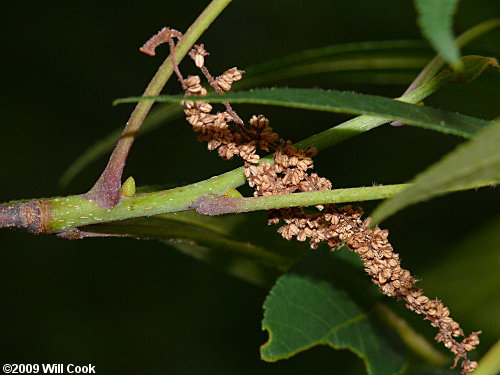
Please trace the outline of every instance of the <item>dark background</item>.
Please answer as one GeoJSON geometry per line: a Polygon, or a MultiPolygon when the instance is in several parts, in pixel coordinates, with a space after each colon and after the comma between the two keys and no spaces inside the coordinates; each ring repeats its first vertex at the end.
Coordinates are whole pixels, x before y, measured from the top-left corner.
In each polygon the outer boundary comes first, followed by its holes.
{"type": "MultiPolygon", "coordinates": [[[[271,364],[260,362],[258,348],[268,337],[260,328],[261,306],[267,291],[222,273],[188,257],[159,242],[124,239],[104,239],[69,241],[5,230],[0,233],[0,363],[93,363],[98,373],[253,374],[309,373],[326,374],[362,373],[362,363],[350,352],[316,348],[287,361],[271,364]]],[[[209,1],[87,1],[83,2],[19,1],[0,4],[0,126],[2,130],[0,157],[0,201],[84,192],[92,185],[106,163],[104,158],[89,166],[64,191],[56,183],[69,164],[93,143],[126,122],[132,106],[111,107],[113,99],[141,93],[166,54],[165,48],[155,60],[137,52],[143,42],[165,25],[185,31],[209,1]]],[[[222,14],[201,38],[212,54],[206,62],[214,74],[234,66],[243,67],[312,47],[368,40],[419,39],[412,2],[399,0],[303,1],[260,1],[236,0],[222,14]]],[[[316,160],[317,172],[331,179],[336,187],[343,187],[404,182],[454,148],[462,139],[408,127],[396,128],[385,126],[346,142],[322,153],[316,160]]],[[[431,264],[444,262],[453,256],[453,246],[482,228],[499,213],[491,202],[498,202],[498,194],[493,188],[449,195],[405,210],[385,223],[407,267],[420,276],[431,264]]],[[[137,140],[125,170],[141,185],[168,183],[181,184],[198,181],[231,169],[238,162],[225,162],[199,144],[183,120],[175,121],[137,140]]],[[[491,71],[469,86],[448,86],[428,100],[426,104],[489,119],[500,115],[499,77],[491,71]]],[[[344,115],[245,106],[240,110],[243,117],[264,112],[282,136],[296,141],[348,118],[344,115]]],[[[345,89],[394,97],[404,91],[404,85],[357,85],[337,82],[334,76],[325,75],[284,82],[280,85],[345,89]]],[[[455,22],[458,33],[500,12],[499,1],[462,0],[455,22]]],[[[434,331],[407,312],[401,312],[431,339],[434,331]]],[[[480,45],[498,49],[499,31],[481,39],[480,45]]],[[[479,329],[470,315],[458,316],[466,332],[479,329]]],[[[485,332],[481,354],[494,342],[497,332],[485,332]]],[[[453,311],[454,306],[467,305],[467,296],[475,293],[472,287],[461,300],[445,301],[453,311]]],[[[174,80],[167,85],[166,92],[180,92],[174,80]]],[[[264,214],[256,214],[251,220],[264,225],[264,214]]],[[[437,293],[427,285],[429,296],[437,293]]],[[[270,227],[268,236],[277,236],[270,227]]],[[[367,212],[375,206],[367,203],[367,212]]],[[[294,246],[284,241],[282,246],[294,246]]]]}

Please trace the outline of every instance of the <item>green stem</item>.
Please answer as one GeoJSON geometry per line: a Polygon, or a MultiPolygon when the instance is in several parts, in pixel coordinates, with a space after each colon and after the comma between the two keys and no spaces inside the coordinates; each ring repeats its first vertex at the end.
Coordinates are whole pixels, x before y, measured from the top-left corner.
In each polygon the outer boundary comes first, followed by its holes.
{"type": "MultiPolygon", "coordinates": [[[[121,130],[110,134],[80,156],[67,170],[61,178],[59,183],[64,186],[86,165],[91,161],[106,153],[120,138],[121,130]]],[[[181,114],[181,108],[176,105],[164,105],[149,116],[142,128],[142,135],[147,128],[149,132],[157,127],[168,119],[172,119],[181,114]]],[[[459,46],[462,47],[478,37],[500,26],[500,19],[496,18],[479,24],[468,30],[458,37],[456,41],[459,46]]],[[[424,69],[415,80],[405,93],[412,91],[424,81],[426,81],[433,77],[444,63],[441,57],[436,56],[424,69]]],[[[325,50],[329,50],[333,53],[344,52],[350,50],[351,44],[336,46],[310,50],[304,56],[302,52],[298,54],[305,58],[303,59],[314,58],[319,52],[324,53],[325,50]]],[[[239,82],[239,88],[248,87],[252,87],[252,78],[248,79],[239,82]]],[[[293,62],[296,59],[295,54],[282,59],[284,63],[288,59],[293,62]]],[[[272,61],[258,66],[265,70],[267,65],[274,63],[272,61]]],[[[310,73],[310,66],[301,66],[310,73]]],[[[272,74],[281,74],[281,70],[277,72],[272,72],[272,74]]],[[[392,46],[394,42],[381,42],[390,44],[392,46]]],[[[263,81],[259,77],[258,80],[263,81]]]]}
{"type": "MultiPolygon", "coordinates": [[[[340,189],[321,191],[303,192],[268,196],[245,198],[229,198],[222,196],[205,195],[191,207],[195,209],[199,214],[211,216],[216,216],[231,213],[239,213],[263,210],[277,209],[289,207],[301,207],[337,203],[344,203],[377,200],[389,198],[401,192],[410,186],[410,184],[398,184],[391,185],[340,189]]],[[[483,184],[477,184],[446,190],[446,192],[450,192],[477,188],[492,185],[488,182],[483,184]]]]}
{"type": "MultiPolygon", "coordinates": [[[[37,213],[31,215],[38,223],[30,223],[30,231],[51,233],[60,232],[87,225],[136,217],[147,216],[190,209],[200,198],[208,194],[220,195],[229,189],[238,187],[246,183],[242,166],[224,174],[190,185],[174,189],[150,193],[140,194],[130,198],[122,198],[119,204],[110,208],[103,207],[87,197],[79,195],[38,201],[32,201],[32,209],[37,213]]],[[[327,148],[344,140],[387,122],[387,118],[363,115],[303,140],[296,145],[302,149],[313,145],[319,150],[327,148]]],[[[417,103],[447,83],[452,82],[454,78],[451,73],[444,71],[427,83],[408,94],[398,99],[410,103],[417,103]]],[[[0,227],[14,227],[26,230],[26,222],[19,222],[21,216],[13,213],[18,213],[22,210],[19,206],[27,203],[16,203],[15,205],[9,204],[0,206],[0,227]]],[[[273,162],[272,156],[266,156],[263,161],[273,162]]],[[[356,200],[364,200],[359,195],[356,200]]]]}
{"type": "MultiPolygon", "coordinates": [[[[303,149],[313,146],[320,150],[329,147],[361,133],[375,128],[388,122],[387,118],[375,116],[361,115],[336,126],[314,135],[296,144],[297,147],[303,149]]],[[[443,71],[434,78],[411,92],[399,98],[395,99],[406,103],[417,104],[443,86],[453,81],[452,74],[447,71],[443,71]]]]}
{"type": "Polygon", "coordinates": [[[277,209],[289,207],[295,207],[310,206],[333,203],[343,203],[376,200],[389,198],[402,191],[410,185],[407,184],[401,184],[397,185],[392,185],[339,189],[324,191],[303,192],[297,193],[268,196],[245,198],[227,198],[219,196],[204,196],[193,206],[199,214],[213,216],[231,213],[238,213],[262,210],[277,209]]]}
{"type": "Polygon", "coordinates": [[[44,201],[48,206],[49,215],[43,226],[47,232],[61,232],[87,225],[107,222],[137,217],[142,217],[187,210],[203,196],[207,194],[222,194],[229,189],[242,184],[233,175],[227,174],[182,187],[150,193],[139,194],[129,198],[123,197],[118,205],[108,209],[101,207],[93,201],[79,195],[51,199],[44,201]]]}
{"type": "MultiPolygon", "coordinates": [[[[143,122],[155,101],[142,101],[137,104],[129,119],[120,139],[115,147],[107,165],[100,177],[92,188],[85,196],[88,199],[94,200],[98,205],[104,208],[111,208],[120,202],[120,198],[121,179],[126,160],[132,145],[143,122]]],[[[177,45],[175,49],[175,55],[178,63],[182,60],[196,41],[222,11],[232,0],[213,0],[191,26],[177,45]]],[[[173,70],[172,59],[170,55],[159,68],[144,92],[142,96],[152,96],[159,95],[165,84],[172,74],[173,70]]]]}
{"type": "Polygon", "coordinates": [[[482,358],[479,362],[479,366],[477,368],[474,372],[474,375],[495,375],[500,373],[500,339],[482,358]]]}
{"type": "Polygon", "coordinates": [[[446,365],[449,359],[440,352],[433,348],[431,344],[421,335],[414,330],[407,322],[396,314],[387,306],[381,303],[376,305],[375,310],[379,318],[388,324],[392,328],[398,332],[401,338],[408,348],[421,358],[432,366],[439,367],[446,365]]]}
{"type": "MultiPolygon", "coordinates": [[[[43,202],[44,219],[40,226],[42,231],[52,233],[63,232],[78,227],[82,227],[87,225],[188,210],[194,209],[200,214],[213,216],[231,213],[239,213],[253,211],[336,203],[356,202],[389,198],[407,188],[408,184],[393,185],[340,189],[325,191],[307,192],[287,194],[264,197],[242,198],[227,198],[222,195],[229,189],[241,185],[238,170],[234,170],[225,174],[193,184],[178,188],[150,193],[139,194],[129,198],[124,197],[118,205],[110,209],[105,209],[79,195],[50,199],[38,202],[43,202]]],[[[13,211],[17,205],[25,205],[26,202],[0,206],[0,213],[13,211]]],[[[476,188],[484,185],[471,185],[454,190],[462,190],[476,188]]],[[[4,227],[15,226],[11,224],[4,227]]],[[[240,176],[243,181],[245,176],[240,176]]]]}

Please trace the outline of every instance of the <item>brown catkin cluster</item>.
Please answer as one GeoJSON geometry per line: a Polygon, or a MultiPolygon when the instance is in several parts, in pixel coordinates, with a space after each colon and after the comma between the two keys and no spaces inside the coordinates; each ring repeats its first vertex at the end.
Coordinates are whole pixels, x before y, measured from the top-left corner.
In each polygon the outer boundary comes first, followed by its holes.
{"type": "Polygon", "coordinates": [[[250,186],[255,188],[254,196],[266,196],[289,193],[297,191],[327,190],[331,188],[331,184],[327,179],[321,178],[315,174],[308,175],[307,170],[313,168],[313,163],[311,157],[316,154],[316,150],[311,147],[304,151],[298,149],[292,145],[290,141],[286,141],[281,147],[277,149],[274,155],[274,163],[264,162],[258,166],[246,164],[244,172],[250,186]]]}
{"type": "MultiPolygon", "coordinates": [[[[462,358],[462,374],[468,374],[477,367],[477,362],[467,360],[467,352],[473,350],[479,343],[478,332],[474,332],[460,342],[456,338],[465,335],[458,323],[449,316],[449,309],[438,300],[431,300],[415,285],[416,281],[409,271],[401,267],[399,256],[388,241],[388,231],[378,227],[370,228],[370,218],[362,220],[363,210],[349,206],[339,207],[330,204],[322,207],[322,212],[315,214],[306,214],[302,208],[291,208],[269,211],[269,224],[277,224],[282,220],[286,223],[277,230],[284,238],[289,239],[295,236],[298,241],[309,239],[311,248],[315,248],[322,242],[326,242],[331,249],[335,250],[345,245],[358,254],[364,263],[365,270],[385,295],[405,301],[407,308],[421,315],[440,331],[435,338],[437,342],[442,342],[454,355],[454,368],[462,358]]],[[[331,189],[330,181],[313,174],[309,176],[296,162],[290,165],[289,160],[297,155],[297,151],[289,147],[282,147],[276,151],[273,167],[267,164],[247,167],[247,177],[251,186],[254,186],[257,195],[268,195],[296,191],[327,190],[331,189]],[[302,178],[294,187],[292,179],[289,184],[284,184],[282,179],[276,179],[276,171],[286,171],[286,176],[294,175],[294,169],[302,178]],[[308,185],[309,190],[304,190],[304,186],[313,177],[316,183],[308,185]]],[[[312,160],[308,166],[312,167],[312,160]]]]}
{"type": "MultiPolygon", "coordinates": [[[[208,150],[213,150],[217,149],[220,156],[225,159],[230,159],[237,155],[241,157],[246,163],[255,164],[261,159],[257,153],[257,146],[266,151],[276,143],[278,139],[278,135],[269,126],[269,122],[264,116],[253,116],[249,123],[250,127],[235,127],[230,125],[230,122],[234,121],[234,115],[228,111],[212,113],[213,107],[208,103],[202,102],[184,101],[186,119],[191,125],[195,132],[199,133],[198,138],[199,141],[208,141],[208,150]]],[[[184,82],[187,88],[186,95],[191,95],[206,96],[207,90],[201,86],[200,76],[189,76],[184,82]]],[[[224,82],[225,88],[230,87],[233,81],[241,78],[242,71],[233,68],[228,71],[218,78],[216,82],[224,82]]]]}
{"type": "MultiPolygon", "coordinates": [[[[213,107],[205,102],[184,101],[186,119],[198,134],[198,141],[207,141],[209,150],[217,149],[220,156],[225,159],[230,159],[237,155],[241,157],[246,163],[252,164],[259,163],[260,157],[256,152],[258,147],[267,152],[278,140],[278,134],[273,132],[268,120],[263,116],[253,116],[246,127],[228,103],[224,103],[227,111],[212,113],[213,107]],[[231,122],[235,122],[237,126],[231,126],[231,122]]],[[[231,68],[215,79],[210,74],[204,64],[204,58],[209,55],[203,44],[193,46],[189,54],[194,61],[196,66],[200,68],[212,86],[219,94],[230,90],[233,83],[241,79],[244,72],[236,68],[231,68]]],[[[183,83],[186,88],[186,96],[207,96],[207,90],[203,87],[199,76],[189,76],[183,83]]]]}
{"type": "MultiPolygon", "coordinates": [[[[362,219],[363,211],[359,208],[350,206],[338,207],[332,204],[316,206],[320,211],[314,214],[308,214],[301,208],[289,208],[269,211],[269,224],[285,223],[277,231],[288,240],[294,237],[300,242],[309,239],[311,248],[315,249],[321,242],[325,242],[334,251],[345,244],[363,260],[365,270],[385,295],[405,301],[407,308],[421,315],[440,331],[435,338],[451,351],[455,356],[454,368],[461,359],[462,374],[468,374],[477,367],[477,362],[468,360],[467,353],[479,345],[479,332],[474,332],[459,342],[456,338],[465,335],[458,323],[449,316],[449,309],[438,300],[430,300],[416,285],[416,280],[409,271],[401,267],[399,256],[388,241],[388,231],[370,227],[370,218],[362,219]]],[[[227,160],[238,154],[245,162],[244,172],[250,186],[255,189],[255,197],[298,192],[329,190],[333,187],[329,180],[309,172],[313,167],[312,157],[317,153],[313,147],[303,150],[297,149],[290,141],[282,142],[269,126],[269,122],[263,115],[253,116],[247,127],[227,102],[226,111],[213,114],[211,105],[205,102],[184,101],[186,117],[201,141],[207,141],[209,150],[218,149],[219,154],[227,160]],[[273,163],[265,162],[258,165],[257,145],[264,150],[275,149],[273,163]],[[230,126],[230,122],[234,122],[237,126],[230,126]]],[[[218,93],[229,91],[233,83],[241,79],[243,72],[234,67],[214,80],[203,63],[208,53],[203,45],[195,45],[189,55],[218,93]]],[[[177,73],[186,91],[186,96],[205,96],[208,92],[201,84],[199,76],[190,76],[185,80],[177,73]]],[[[148,52],[167,38],[172,47],[172,37],[178,37],[168,29],[160,32],[146,45],[148,52]]]]}

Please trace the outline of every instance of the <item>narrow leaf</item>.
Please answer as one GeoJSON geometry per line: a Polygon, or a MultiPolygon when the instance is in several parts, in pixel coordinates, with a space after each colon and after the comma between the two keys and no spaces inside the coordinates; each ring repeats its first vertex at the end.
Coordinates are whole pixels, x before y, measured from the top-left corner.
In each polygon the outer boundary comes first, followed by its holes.
{"type": "Polygon", "coordinates": [[[480,75],[489,67],[499,68],[498,62],[495,58],[491,57],[475,56],[463,56],[461,60],[465,68],[459,71],[454,74],[455,82],[462,83],[468,83],[473,81],[480,75]]]}
{"type": "MultiPolygon", "coordinates": [[[[338,80],[343,82],[381,84],[404,84],[410,81],[414,76],[413,70],[421,63],[423,67],[422,58],[427,56],[427,50],[420,41],[402,40],[392,40],[341,44],[306,50],[256,65],[245,68],[245,79],[234,84],[235,90],[247,89],[260,85],[266,85],[279,79],[298,77],[315,73],[338,72],[344,72],[338,80]],[[353,66],[353,58],[357,60],[353,66]],[[400,69],[407,69],[406,73],[400,69]],[[358,74],[361,70],[365,74],[358,74]]],[[[97,142],[88,149],[69,166],[59,181],[60,185],[65,186],[85,167],[111,150],[121,135],[123,129],[118,129],[97,142]]],[[[154,108],[143,125],[138,137],[181,115],[182,109],[175,105],[154,108]]],[[[481,35],[499,26],[499,19],[492,19],[472,28],[457,38],[457,44],[464,46],[481,35]]],[[[441,66],[439,60],[434,66],[437,70],[429,76],[433,76],[441,66]]],[[[489,47],[482,55],[489,55],[494,54],[489,47]]]]}
{"type": "MultiPolygon", "coordinates": [[[[294,88],[273,88],[271,89],[260,89],[231,93],[221,96],[208,96],[198,100],[216,103],[227,101],[234,103],[259,104],[331,112],[378,116],[392,120],[399,120],[408,124],[469,138],[490,122],[484,120],[443,110],[409,104],[383,97],[342,91],[294,88]]],[[[121,99],[116,103],[134,102],[140,100],[153,100],[161,102],[180,102],[186,98],[182,96],[160,96],[152,98],[143,98],[139,97],[133,98],[121,99]]]]}
{"type": "Polygon", "coordinates": [[[351,43],[338,44],[312,49],[304,50],[248,67],[244,71],[251,76],[255,76],[272,71],[279,70],[292,66],[296,66],[313,61],[325,61],[342,60],[346,57],[361,57],[369,55],[383,56],[387,57],[392,56],[421,56],[429,52],[424,43],[417,40],[389,40],[387,41],[375,41],[351,43]]]}
{"type": "Polygon", "coordinates": [[[441,54],[445,60],[449,63],[456,69],[460,68],[461,64],[459,59],[460,55],[458,47],[453,35],[452,22],[453,15],[456,11],[459,0],[415,0],[416,9],[419,15],[418,20],[419,27],[424,35],[430,42],[437,52],[441,54]]]}
{"type": "Polygon", "coordinates": [[[397,195],[379,205],[372,215],[373,222],[378,223],[407,206],[441,195],[446,191],[462,189],[479,184],[492,185],[500,183],[500,120],[496,120],[493,124],[486,128],[474,139],[465,144],[460,146],[454,151],[445,156],[441,161],[435,164],[412,180],[412,185],[397,195]]]}
{"type": "MultiPolygon", "coordinates": [[[[343,75],[342,82],[383,83],[406,83],[410,81],[416,69],[424,66],[429,55],[429,51],[421,41],[403,40],[393,40],[339,44],[303,51],[245,68],[245,78],[234,85],[235,90],[245,89],[261,85],[268,85],[274,81],[320,73],[345,72],[356,72],[355,75],[343,75]],[[360,71],[365,74],[359,75],[360,71]]],[[[88,165],[111,151],[121,135],[123,129],[119,128],[96,142],[74,161],[70,165],[59,180],[60,185],[65,186],[88,165]]],[[[173,104],[155,107],[143,124],[141,130],[138,134],[139,137],[181,116],[182,112],[182,107],[173,104]]]]}
{"type": "MultiPolygon", "coordinates": [[[[400,74],[402,69],[412,72],[416,69],[423,67],[430,56],[429,51],[422,42],[409,40],[395,40],[393,41],[378,41],[341,44],[306,50],[245,68],[245,75],[243,80],[235,84],[235,90],[239,90],[264,85],[281,80],[321,73],[359,72],[361,71],[365,73],[357,78],[363,82],[370,82],[371,72],[385,72],[388,79],[391,75],[400,74]]],[[[356,77],[352,76],[342,81],[350,81],[356,77]]]]}
{"type": "Polygon", "coordinates": [[[377,318],[373,311],[379,293],[367,279],[361,269],[329,252],[318,250],[305,256],[302,260],[280,278],[270,292],[264,304],[264,318],[261,326],[269,332],[269,341],[261,347],[261,357],[267,361],[275,361],[288,358],[300,352],[317,345],[328,345],[335,349],[345,348],[354,352],[365,362],[367,373],[373,375],[387,375],[400,373],[404,366],[404,357],[400,351],[401,345],[386,327],[377,318]]]}

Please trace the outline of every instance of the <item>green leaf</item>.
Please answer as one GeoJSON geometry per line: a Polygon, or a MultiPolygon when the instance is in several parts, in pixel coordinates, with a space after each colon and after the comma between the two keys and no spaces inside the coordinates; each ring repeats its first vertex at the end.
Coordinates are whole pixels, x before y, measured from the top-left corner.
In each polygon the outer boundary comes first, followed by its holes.
{"type": "Polygon", "coordinates": [[[287,67],[302,64],[313,61],[330,61],[338,59],[342,60],[346,57],[361,57],[369,55],[374,56],[397,56],[401,57],[409,55],[416,56],[428,55],[429,51],[425,44],[417,40],[390,40],[386,41],[377,41],[361,42],[338,44],[311,49],[304,50],[248,67],[245,70],[246,74],[254,76],[276,70],[281,70],[287,67]]]}
{"type": "Polygon", "coordinates": [[[456,69],[461,68],[461,64],[459,59],[460,55],[458,47],[453,35],[452,22],[452,18],[457,8],[458,0],[415,0],[416,9],[419,15],[418,19],[418,23],[423,34],[430,42],[437,52],[441,54],[445,60],[449,63],[456,69]]]}
{"type": "MultiPolygon", "coordinates": [[[[356,72],[356,75],[351,74],[344,77],[343,81],[352,82],[362,82],[391,83],[395,80],[400,83],[407,83],[414,74],[415,70],[425,65],[430,52],[421,41],[395,40],[393,41],[383,41],[352,43],[342,44],[307,50],[263,63],[245,68],[245,75],[243,80],[236,83],[233,87],[237,90],[249,88],[261,85],[268,85],[274,81],[314,74],[325,73],[356,72]],[[359,75],[360,71],[365,74],[359,75]]],[[[60,186],[65,186],[88,165],[112,150],[124,130],[120,127],[91,146],[68,167],[59,181],[60,186]]],[[[174,104],[155,107],[143,124],[138,136],[141,136],[181,116],[183,109],[174,104]]]]}
{"type": "MultiPolygon", "coordinates": [[[[281,80],[321,73],[334,73],[357,72],[365,72],[357,79],[363,82],[370,82],[374,72],[385,73],[385,77],[389,80],[392,75],[398,75],[405,70],[412,73],[425,65],[431,55],[425,45],[419,41],[405,40],[396,40],[392,41],[383,41],[350,43],[334,45],[303,51],[245,68],[244,79],[234,85],[234,90],[239,90],[264,85],[281,80]]],[[[340,80],[349,82],[357,77],[352,75],[343,80],[344,75],[338,75],[340,80]]]]}
{"type": "Polygon", "coordinates": [[[450,190],[458,190],[479,184],[486,185],[492,185],[500,183],[500,119],[485,129],[474,139],[459,147],[422,173],[414,178],[411,186],[392,198],[385,201],[373,212],[372,217],[374,223],[378,223],[405,207],[431,198],[442,194],[450,190]]]}
{"type": "MultiPolygon", "coordinates": [[[[336,79],[343,82],[381,84],[404,84],[410,81],[414,76],[413,70],[423,63],[422,58],[427,57],[427,50],[420,41],[401,40],[382,41],[351,43],[328,46],[303,51],[246,68],[245,79],[234,84],[234,89],[239,90],[254,87],[260,85],[267,85],[280,79],[290,78],[319,73],[344,73],[336,79]]],[[[70,165],[59,180],[59,184],[64,187],[84,168],[113,149],[122,132],[121,127],[97,142],[87,150],[70,165]]],[[[141,136],[178,117],[182,114],[182,109],[175,105],[171,104],[155,107],[145,121],[138,136],[141,136]]],[[[456,40],[459,45],[466,45],[477,37],[499,26],[499,19],[493,19],[482,23],[469,30],[456,40]]],[[[439,60],[434,66],[436,70],[431,76],[441,67],[439,60]]],[[[482,55],[489,55],[494,53],[488,48],[482,55]]]]}
{"type": "Polygon", "coordinates": [[[261,357],[267,361],[275,361],[288,358],[300,352],[317,345],[328,345],[335,349],[345,348],[351,350],[364,360],[369,375],[387,375],[400,373],[405,366],[400,344],[376,317],[373,311],[373,307],[380,294],[366,277],[361,269],[337,257],[329,251],[318,250],[310,253],[284,275],[280,277],[270,292],[264,304],[264,318],[261,326],[269,332],[269,341],[261,347],[261,357]]]}
{"type": "MultiPolygon", "coordinates": [[[[312,110],[331,112],[369,115],[382,117],[388,120],[399,120],[408,124],[468,138],[472,137],[482,128],[491,122],[469,116],[438,109],[410,104],[383,97],[342,91],[294,88],[275,88],[271,89],[259,89],[226,94],[222,96],[207,96],[197,100],[218,103],[223,102],[270,105],[312,110]]],[[[133,102],[140,100],[153,100],[161,102],[180,102],[185,100],[185,96],[160,96],[152,98],[137,97],[117,100],[118,103],[133,102]]]]}

